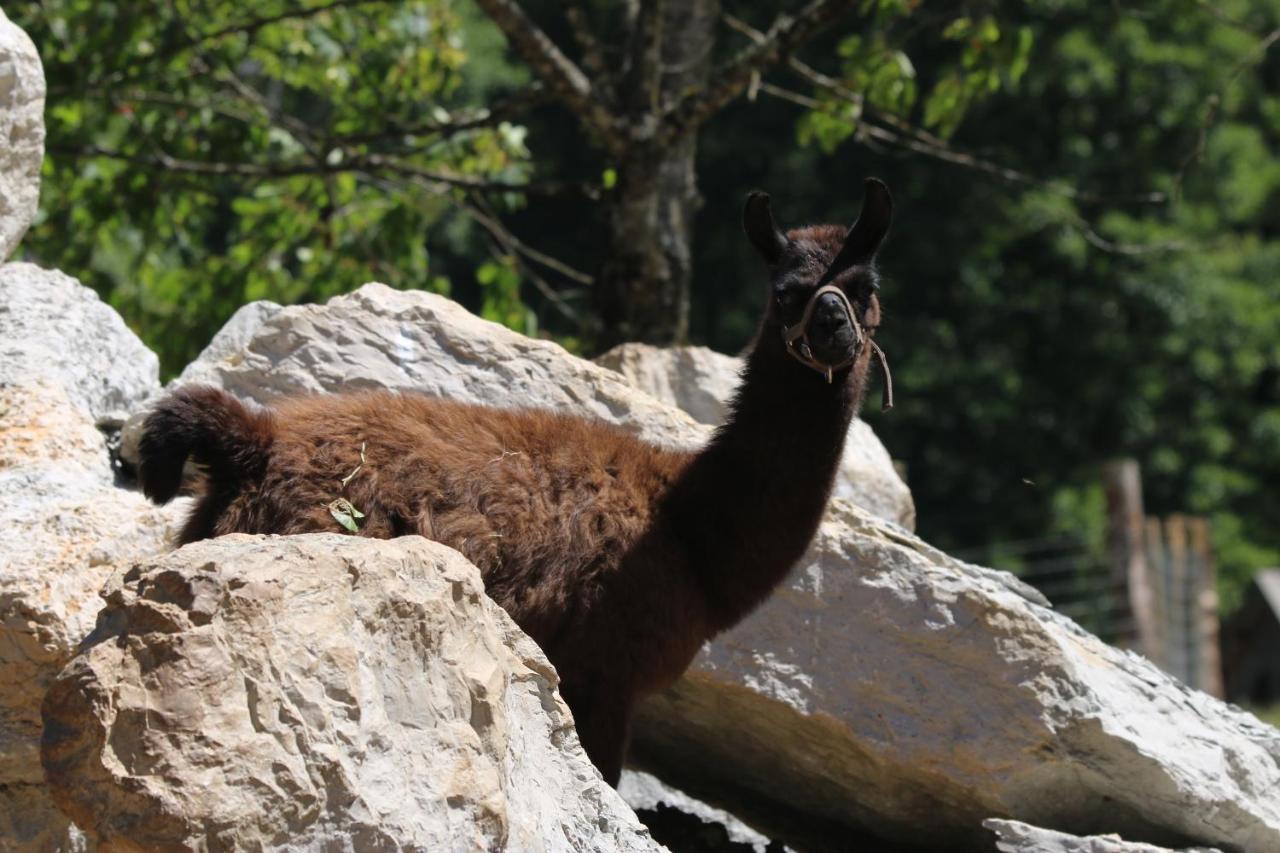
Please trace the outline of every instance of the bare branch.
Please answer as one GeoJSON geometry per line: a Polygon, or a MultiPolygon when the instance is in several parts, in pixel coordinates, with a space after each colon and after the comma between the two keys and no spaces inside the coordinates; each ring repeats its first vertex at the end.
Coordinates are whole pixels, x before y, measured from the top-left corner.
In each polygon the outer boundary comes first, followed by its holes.
{"type": "Polygon", "coordinates": [[[380,142],[400,137],[421,136],[441,136],[447,138],[455,134],[484,127],[488,127],[513,118],[551,99],[550,95],[542,84],[534,83],[524,89],[501,98],[489,107],[460,112],[443,121],[430,120],[410,125],[391,124],[380,130],[333,136],[332,141],[345,145],[380,142]]]}
{"type": "MultiPolygon", "coordinates": [[[[839,81],[819,72],[796,58],[789,58],[788,66],[802,77],[818,87],[858,107],[863,116],[858,128],[863,141],[878,141],[909,149],[916,153],[975,170],[1009,182],[1031,186],[1086,203],[1117,203],[1162,204],[1168,200],[1164,193],[1157,192],[1133,196],[1108,196],[1082,191],[1062,183],[1043,179],[956,149],[944,140],[897,117],[870,109],[861,95],[850,90],[839,81]],[[890,126],[881,128],[870,120],[890,126]]],[[[762,81],[758,88],[762,92],[811,110],[821,109],[824,105],[816,99],[762,81]]],[[[727,13],[724,18],[729,26],[756,41],[763,40],[764,34],[727,13]]]]}
{"type": "Polygon", "coordinates": [[[1217,125],[1222,102],[1228,89],[1250,65],[1264,58],[1267,53],[1280,39],[1280,28],[1277,28],[1264,37],[1229,69],[1220,88],[1206,99],[1204,115],[1198,130],[1196,143],[1184,159],[1173,181],[1172,197],[1176,200],[1181,199],[1183,185],[1186,177],[1195,164],[1202,158],[1207,148],[1208,133],[1217,125]]]}
{"type": "Polygon", "coordinates": [[[692,131],[748,88],[754,76],[787,56],[794,50],[832,24],[838,16],[857,5],[856,0],[811,0],[806,6],[794,15],[780,14],[763,35],[763,39],[748,46],[711,74],[712,83],[704,88],[686,95],[664,111],[663,132],[669,142],[692,131]]]}
{"type": "Polygon", "coordinates": [[[599,197],[599,190],[592,186],[584,184],[549,181],[533,182],[507,182],[468,176],[453,175],[422,168],[398,159],[378,154],[347,154],[355,170],[380,170],[395,174],[409,175],[458,188],[481,192],[515,192],[541,196],[582,195],[594,200],[599,197]]]}
{"type": "Polygon", "coordinates": [[[641,0],[635,22],[635,36],[632,43],[633,52],[630,64],[634,82],[629,88],[635,101],[627,106],[639,116],[649,116],[658,113],[661,108],[662,74],[662,52],[664,32],[664,0],[641,0]]]}
{"type": "Polygon", "coordinates": [[[564,13],[582,56],[583,66],[594,75],[597,88],[605,92],[612,102],[613,94],[608,85],[609,70],[605,62],[603,48],[593,33],[586,16],[581,8],[573,4],[567,4],[564,13]]]}
{"type": "Polygon", "coordinates": [[[171,172],[219,176],[233,176],[265,180],[307,175],[327,175],[380,172],[418,178],[443,186],[477,192],[511,192],[535,195],[561,195],[569,193],[581,193],[590,196],[594,188],[575,184],[548,182],[541,183],[504,181],[445,173],[422,168],[395,158],[374,154],[363,155],[344,152],[344,156],[331,163],[326,160],[300,160],[257,162],[212,161],[176,158],[158,149],[152,154],[136,154],[90,145],[80,147],[51,144],[48,149],[52,153],[78,157],[98,157],[171,172]]]}
{"type": "Polygon", "coordinates": [[[337,9],[367,5],[384,4],[388,0],[330,0],[330,2],[311,7],[292,8],[273,15],[252,18],[206,33],[196,36],[194,40],[182,46],[184,49],[239,34],[250,35],[267,26],[287,20],[301,20],[337,9]]]}
{"type": "MultiPolygon", "coordinates": [[[[929,144],[910,134],[879,126],[865,116],[856,127],[857,140],[879,151],[882,143],[980,172],[1009,182],[1028,186],[1078,201],[1097,204],[1120,203],[1162,204],[1166,199],[1165,194],[1157,192],[1134,196],[1106,196],[1083,191],[1059,182],[1042,179],[955,149],[945,144],[929,144]]],[[[760,82],[760,92],[811,110],[821,109],[824,105],[816,99],[767,82],[760,82]]],[[[875,120],[879,121],[885,117],[876,115],[875,120]]]]}
{"type": "Polygon", "coordinates": [[[503,32],[515,50],[550,91],[567,105],[600,140],[611,153],[620,154],[624,146],[624,139],[618,128],[617,118],[605,105],[587,77],[528,16],[516,0],[476,0],[477,4],[503,32]]]}

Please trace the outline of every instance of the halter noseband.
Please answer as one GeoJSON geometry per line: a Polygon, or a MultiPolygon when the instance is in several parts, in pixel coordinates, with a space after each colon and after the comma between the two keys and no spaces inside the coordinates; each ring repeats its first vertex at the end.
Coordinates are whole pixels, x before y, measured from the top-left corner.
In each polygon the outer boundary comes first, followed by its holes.
{"type": "Polygon", "coordinates": [[[892,378],[885,354],[859,323],[852,305],[842,289],[832,284],[820,286],[811,296],[798,323],[782,327],[782,335],[787,352],[804,365],[824,375],[830,385],[834,370],[849,366],[860,356],[864,344],[869,344],[880,365],[884,382],[882,394],[882,411],[889,411],[893,406],[892,378]],[[837,298],[854,332],[855,338],[853,355],[838,362],[829,364],[820,361],[816,358],[808,341],[809,325],[819,300],[826,294],[831,294],[837,298]]]}

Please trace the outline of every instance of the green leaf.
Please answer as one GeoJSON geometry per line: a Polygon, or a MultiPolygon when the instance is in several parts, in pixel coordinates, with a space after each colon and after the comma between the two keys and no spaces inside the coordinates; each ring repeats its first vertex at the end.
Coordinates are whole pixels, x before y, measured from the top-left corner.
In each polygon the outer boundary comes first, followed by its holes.
{"type": "Polygon", "coordinates": [[[364,514],[360,511],[345,498],[337,498],[328,505],[330,513],[336,521],[351,533],[359,533],[357,519],[364,518],[364,514]]]}

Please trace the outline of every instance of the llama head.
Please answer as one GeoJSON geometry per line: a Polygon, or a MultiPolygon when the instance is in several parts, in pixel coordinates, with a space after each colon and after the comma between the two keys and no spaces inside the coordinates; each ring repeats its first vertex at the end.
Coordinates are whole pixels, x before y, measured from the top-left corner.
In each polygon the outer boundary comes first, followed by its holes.
{"type": "Polygon", "coordinates": [[[743,218],[746,234],[769,268],[771,293],[765,320],[765,333],[781,333],[789,352],[804,364],[830,377],[832,371],[854,363],[874,332],[880,318],[875,255],[889,227],[892,216],[892,201],[886,186],[875,178],[866,179],[862,211],[849,229],[833,225],[805,227],[784,232],[773,221],[768,194],[753,191],[747,198],[743,218]]]}

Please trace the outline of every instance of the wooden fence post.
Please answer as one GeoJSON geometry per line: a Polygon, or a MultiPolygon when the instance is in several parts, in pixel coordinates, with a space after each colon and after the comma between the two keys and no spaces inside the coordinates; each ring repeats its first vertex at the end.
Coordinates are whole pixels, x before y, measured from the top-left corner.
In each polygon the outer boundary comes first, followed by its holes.
{"type": "Polygon", "coordinates": [[[1195,670],[1196,658],[1195,650],[1192,645],[1195,641],[1191,629],[1192,621],[1190,617],[1190,576],[1188,560],[1186,518],[1175,513],[1164,520],[1164,526],[1169,567],[1170,623],[1172,661],[1170,672],[1188,685],[1195,686],[1198,674],[1195,670]]]}
{"type": "Polygon", "coordinates": [[[1124,593],[1124,600],[1133,622],[1133,647],[1154,662],[1159,660],[1159,641],[1155,595],[1144,544],[1144,513],[1140,469],[1135,459],[1118,459],[1103,465],[1103,480],[1107,503],[1108,521],[1107,530],[1111,569],[1111,587],[1124,593]]]}
{"type": "Polygon", "coordinates": [[[1148,517],[1145,523],[1145,540],[1147,551],[1147,562],[1150,569],[1149,575],[1152,585],[1152,600],[1154,619],[1154,642],[1151,660],[1167,672],[1174,672],[1171,651],[1173,643],[1170,628],[1172,621],[1172,614],[1170,598],[1170,569],[1166,551],[1162,524],[1158,518],[1148,517]]]}
{"type": "Polygon", "coordinates": [[[1216,574],[1210,538],[1209,523],[1204,517],[1188,518],[1189,551],[1193,582],[1193,634],[1198,642],[1199,652],[1197,664],[1199,683],[1193,686],[1221,699],[1224,695],[1220,647],[1218,601],[1216,586],[1216,574]]]}

